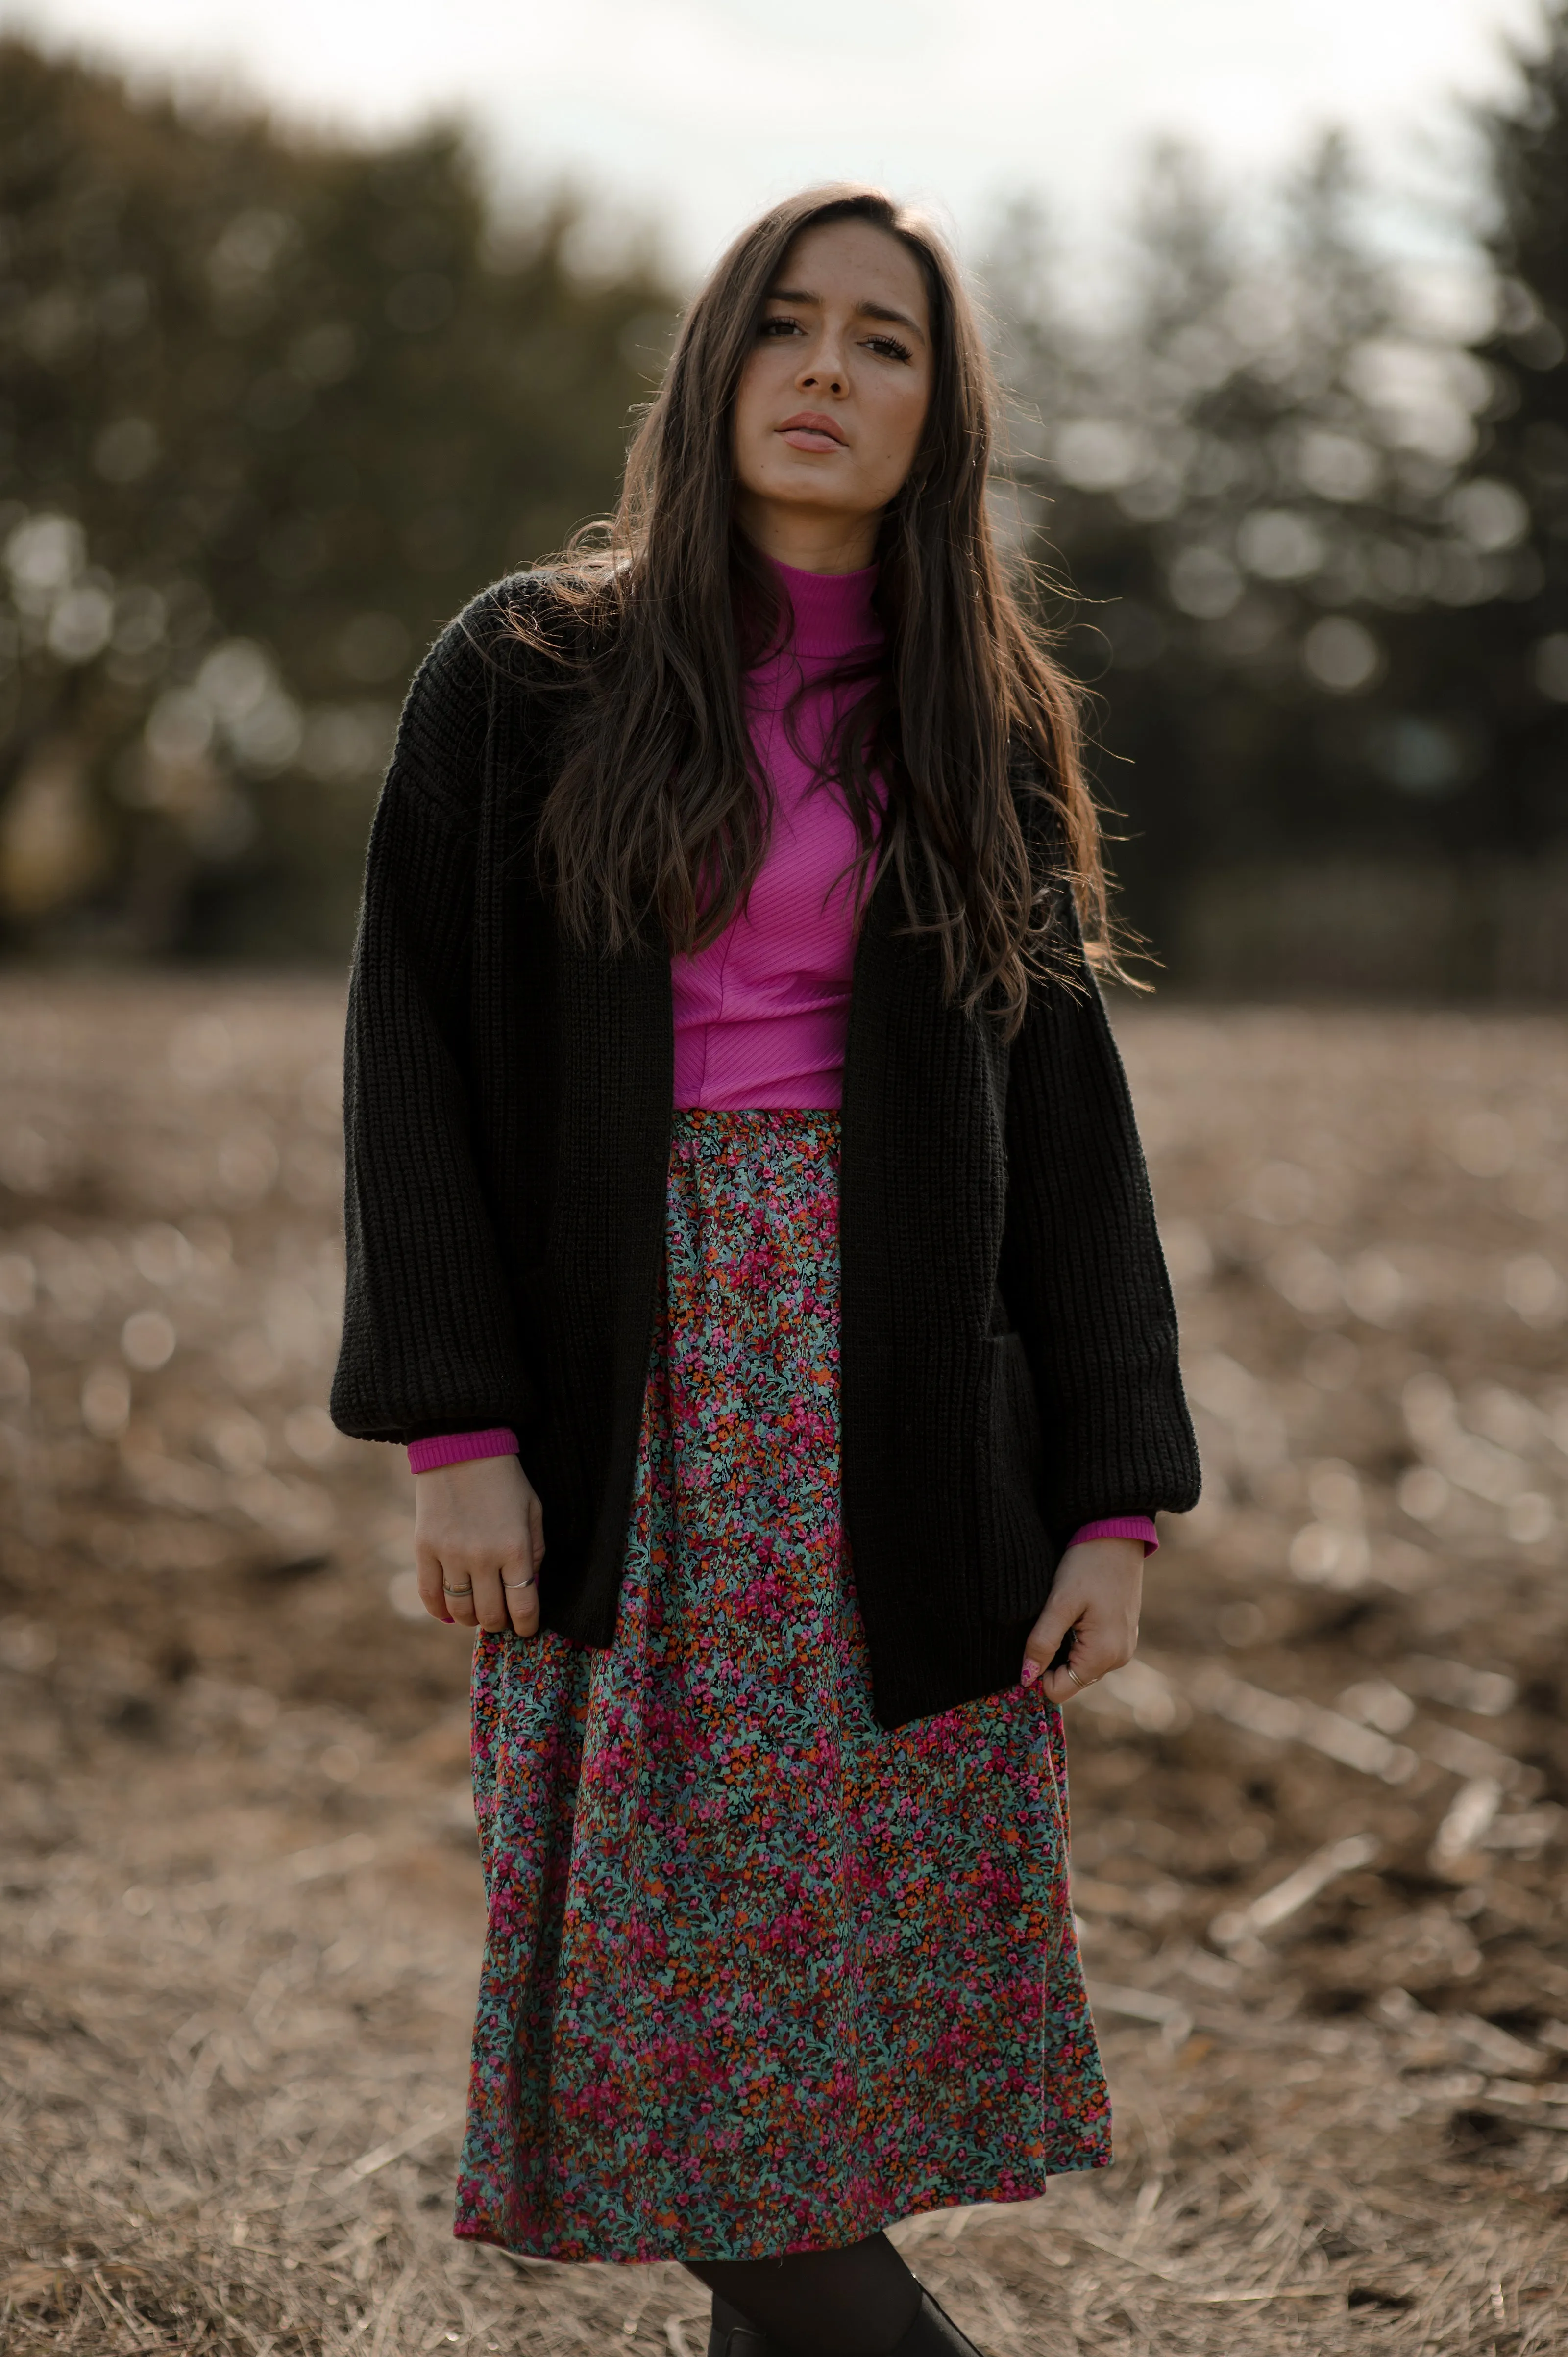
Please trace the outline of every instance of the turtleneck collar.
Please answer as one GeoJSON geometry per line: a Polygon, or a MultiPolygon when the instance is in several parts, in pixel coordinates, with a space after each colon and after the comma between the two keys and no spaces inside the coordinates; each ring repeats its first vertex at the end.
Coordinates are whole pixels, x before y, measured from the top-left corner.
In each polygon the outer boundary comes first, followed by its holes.
{"type": "Polygon", "coordinates": [[[878,645],[886,635],[871,604],[879,574],[876,565],[844,574],[820,574],[802,570],[770,558],[770,565],[789,602],[794,619],[793,650],[799,657],[841,657],[861,648],[878,645]]]}

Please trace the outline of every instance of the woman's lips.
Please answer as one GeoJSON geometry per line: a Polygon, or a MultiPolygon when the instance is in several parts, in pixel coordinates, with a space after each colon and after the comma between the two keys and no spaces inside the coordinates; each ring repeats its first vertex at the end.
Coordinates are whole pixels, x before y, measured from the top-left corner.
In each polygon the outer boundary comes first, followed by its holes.
{"type": "Polygon", "coordinates": [[[828,421],[819,416],[801,414],[786,421],[778,430],[781,437],[796,448],[814,452],[831,452],[845,447],[844,439],[828,421]]]}

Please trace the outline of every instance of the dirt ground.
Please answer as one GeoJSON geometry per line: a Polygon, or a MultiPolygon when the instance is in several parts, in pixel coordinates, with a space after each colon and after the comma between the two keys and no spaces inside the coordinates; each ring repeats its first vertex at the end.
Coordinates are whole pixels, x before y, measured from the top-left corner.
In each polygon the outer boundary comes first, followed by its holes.
{"type": "MultiPolygon", "coordinates": [[[[1568,2351],[1568,1943],[1563,1521],[1568,1509],[1568,1024],[1553,1018],[1153,1006],[1119,1010],[1179,1297],[1209,1490],[1155,1561],[1143,1658],[1074,1709],[1075,1896],[1118,2108],[1118,2165],[1018,2210],[955,2211],[898,2228],[914,2265],[993,2355],[1568,2351]]],[[[526,2265],[450,2241],[450,2190],[483,1903],[467,1789],[464,1641],[417,1618],[410,1572],[411,1482],[397,1456],[337,1439],[323,1413],[339,1302],[338,993],[315,982],[8,978],[0,985],[0,1686],[5,1929],[0,1954],[0,2341],[15,2352],[214,2352],[229,2357],[618,2350],[703,2357],[703,2298],[681,2271],[526,2265]]]]}

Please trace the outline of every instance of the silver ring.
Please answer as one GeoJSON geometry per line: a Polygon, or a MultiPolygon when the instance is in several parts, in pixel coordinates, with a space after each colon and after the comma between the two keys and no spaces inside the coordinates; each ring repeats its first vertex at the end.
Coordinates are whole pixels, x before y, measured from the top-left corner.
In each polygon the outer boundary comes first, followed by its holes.
{"type": "Polygon", "coordinates": [[[1078,1688],[1083,1689],[1085,1683],[1069,1664],[1063,1664],[1065,1674],[1078,1688]]]}
{"type": "Polygon", "coordinates": [[[510,1582],[502,1581],[503,1588],[510,1589],[532,1587],[537,1585],[534,1576],[531,1575],[523,1578],[510,1582]]]}
{"type": "Polygon", "coordinates": [[[443,1593],[449,1596],[464,1597],[473,1595],[472,1584],[461,1586],[452,1586],[443,1581],[443,1593]]]}

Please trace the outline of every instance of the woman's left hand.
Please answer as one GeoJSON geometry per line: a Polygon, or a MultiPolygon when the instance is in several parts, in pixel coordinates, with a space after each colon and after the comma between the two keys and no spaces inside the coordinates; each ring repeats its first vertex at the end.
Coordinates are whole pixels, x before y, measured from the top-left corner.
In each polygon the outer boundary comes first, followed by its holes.
{"type": "Polygon", "coordinates": [[[1142,1541],[1102,1537],[1069,1546],[1060,1561],[1052,1592],[1026,1642],[1021,1683],[1028,1686],[1038,1681],[1046,1696],[1059,1706],[1132,1658],[1136,1649],[1143,1585],[1144,1549],[1142,1541]],[[1069,1663],[1053,1670],[1048,1666],[1071,1631],[1069,1663]]]}

